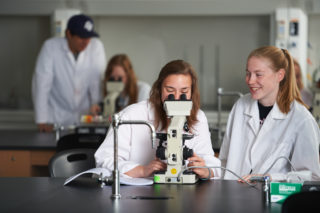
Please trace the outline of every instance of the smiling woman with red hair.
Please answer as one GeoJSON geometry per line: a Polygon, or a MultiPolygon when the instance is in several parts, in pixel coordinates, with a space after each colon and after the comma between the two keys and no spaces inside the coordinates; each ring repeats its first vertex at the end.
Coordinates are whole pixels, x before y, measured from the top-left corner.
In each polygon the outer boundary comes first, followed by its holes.
{"type": "MultiPolygon", "coordinates": [[[[245,180],[249,180],[253,176],[261,176],[267,173],[274,180],[285,180],[287,174],[292,169],[289,162],[285,159],[278,157],[283,157],[289,159],[292,165],[297,171],[308,170],[312,173],[312,179],[320,179],[319,152],[320,132],[317,123],[303,102],[296,81],[293,60],[289,52],[286,50],[271,46],[259,48],[251,52],[247,60],[246,81],[251,93],[239,99],[230,113],[225,135],[219,156],[223,166],[231,170],[244,177],[245,180]],[[278,159],[280,160],[274,164],[272,168],[268,168],[278,159]]],[[[224,179],[236,179],[232,174],[225,173],[224,179]]]]}

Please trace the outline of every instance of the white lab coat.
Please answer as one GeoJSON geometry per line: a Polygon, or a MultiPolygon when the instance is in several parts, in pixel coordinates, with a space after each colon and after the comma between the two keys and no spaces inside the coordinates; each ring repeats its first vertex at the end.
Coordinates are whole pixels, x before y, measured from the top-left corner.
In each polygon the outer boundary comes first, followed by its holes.
{"type": "Polygon", "coordinates": [[[137,102],[138,102],[149,99],[150,92],[151,88],[150,85],[145,82],[139,81],[137,82],[138,88],[138,98],[137,102]]]}
{"type": "MultiPolygon", "coordinates": [[[[149,127],[145,125],[120,125],[118,132],[118,139],[119,171],[123,174],[139,165],[146,165],[156,157],[156,149],[152,149],[151,136],[149,127]]],[[[207,120],[204,113],[199,110],[197,117],[199,121],[195,126],[194,139],[184,141],[187,146],[195,151],[194,152],[205,160],[207,166],[220,166],[220,160],[214,157],[207,120]]],[[[143,120],[154,123],[154,110],[149,101],[143,101],[129,106],[119,113],[123,120],[143,120]]],[[[106,168],[113,171],[113,128],[110,128],[106,138],[95,154],[96,166],[106,168]]],[[[220,177],[221,174],[220,169],[214,169],[214,175],[220,177]]]]}
{"type": "MultiPolygon", "coordinates": [[[[145,82],[139,81],[137,82],[138,92],[137,102],[143,101],[149,99],[149,94],[151,89],[150,85],[145,82]]],[[[125,96],[124,102],[124,106],[127,106],[129,102],[129,96],[125,96]]]]}
{"type": "MultiPolygon", "coordinates": [[[[251,174],[264,174],[266,171],[279,156],[285,156],[290,159],[293,166],[297,170],[311,170],[313,179],[317,179],[320,177],[319,156],[319,149],[320,135],[319,128],[309,111],[302,105],[295,101],[292,103],[290,112],[284,115],[279,109],[277,104],[275,104],[265,120],[261,128],[259,122],[259,113],[257,101],[252,99],[250,94],[247,95],[238,100],[234,106],[229,117],[225,135],[219,157],[223,166],[241,176],[248,175],[252,169],[251,174]]],[[[291,170],[289,163],[284,159],[280,159],[269,172],[273,180],[282,180],[286,178],[286,174],[291,170]]],[[[238,179],[229,172],[225,172],[224,179],[238,179]]]]}
{"type": "Polygon", "coordinates": [[[76,61],[73,54],[70,50],[66,38],[51,38],[44,43],[37,60],[35,72],[33,78],[32,89],[35,113],[35,119],[36,123],[54,123],[64,125],[69,125],[79,123],[81,114],[87,114],[91,105],[98,103],[101,98],[101,76],[106,66],[106,59],[103,45],[101,41],[96,38],[92,38],[86,49],[80,52],[76,61]]]}

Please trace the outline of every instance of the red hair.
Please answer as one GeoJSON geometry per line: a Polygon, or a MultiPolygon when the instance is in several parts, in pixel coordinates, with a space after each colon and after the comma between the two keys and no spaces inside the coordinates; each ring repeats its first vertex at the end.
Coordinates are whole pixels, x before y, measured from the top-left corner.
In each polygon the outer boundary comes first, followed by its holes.
{"type": "Polygon", "coordinates": [[[119,54],[114,56],[109,60],[105,73],[103,86],[104,96],[106,96],[108,92],[106,86],[106,82],[109,80],[112,73],[114,67],[117,66],[121,66],[124,70],[126,72],[127,78],[127,82],[124,89],[124,93],[129,96],[129,101],[128,103],[129,105],[137,102],[138,96],[138,91],[137,80],[131,63],[129,57],[125,54],[119,54]]]}

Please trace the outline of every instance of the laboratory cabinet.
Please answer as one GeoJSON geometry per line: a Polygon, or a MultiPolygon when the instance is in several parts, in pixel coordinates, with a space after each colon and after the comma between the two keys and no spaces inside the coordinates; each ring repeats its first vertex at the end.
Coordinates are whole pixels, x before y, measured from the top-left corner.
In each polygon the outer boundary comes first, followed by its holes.
{"type": "Polygon", "coordinates": [[[43,176],[48,176],[48,164],[51,157],[55,154],[55,150],[0,150],[0,177],[20,177],[43,176]]]}
{"type": "Polygon", "coordinates": [[[56,152],[56,139],[54,133],[41,133],[35,130],[0,130],[0,177],[20,177],[43,176],[49,176],[48,168],[48,164],[50,159],[56,152]]]}

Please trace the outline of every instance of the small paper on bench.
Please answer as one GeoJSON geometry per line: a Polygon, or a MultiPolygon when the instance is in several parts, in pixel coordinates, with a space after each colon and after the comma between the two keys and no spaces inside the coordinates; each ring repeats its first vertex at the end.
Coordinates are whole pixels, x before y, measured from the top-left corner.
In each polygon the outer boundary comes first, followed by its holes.
{"type": "MultiPolygon", "coordinates": [[[[120,175],[120,184],[127,185],[137,185],[135,186],[144,185],[151,185],[153,184],[153,180],[152,179],[144,178],[133,178],[126,175],[120,175]]],[[[112,172],[110,170],[103,168],[94,168],[87,170],[70,177],[65,180],[64,185],[66,185],[74,180],[80,176],[84,174],[94,174],[98,175],[98,176],[102,174],[103,177],[110,176],[111,176],[112,172]]]]}

